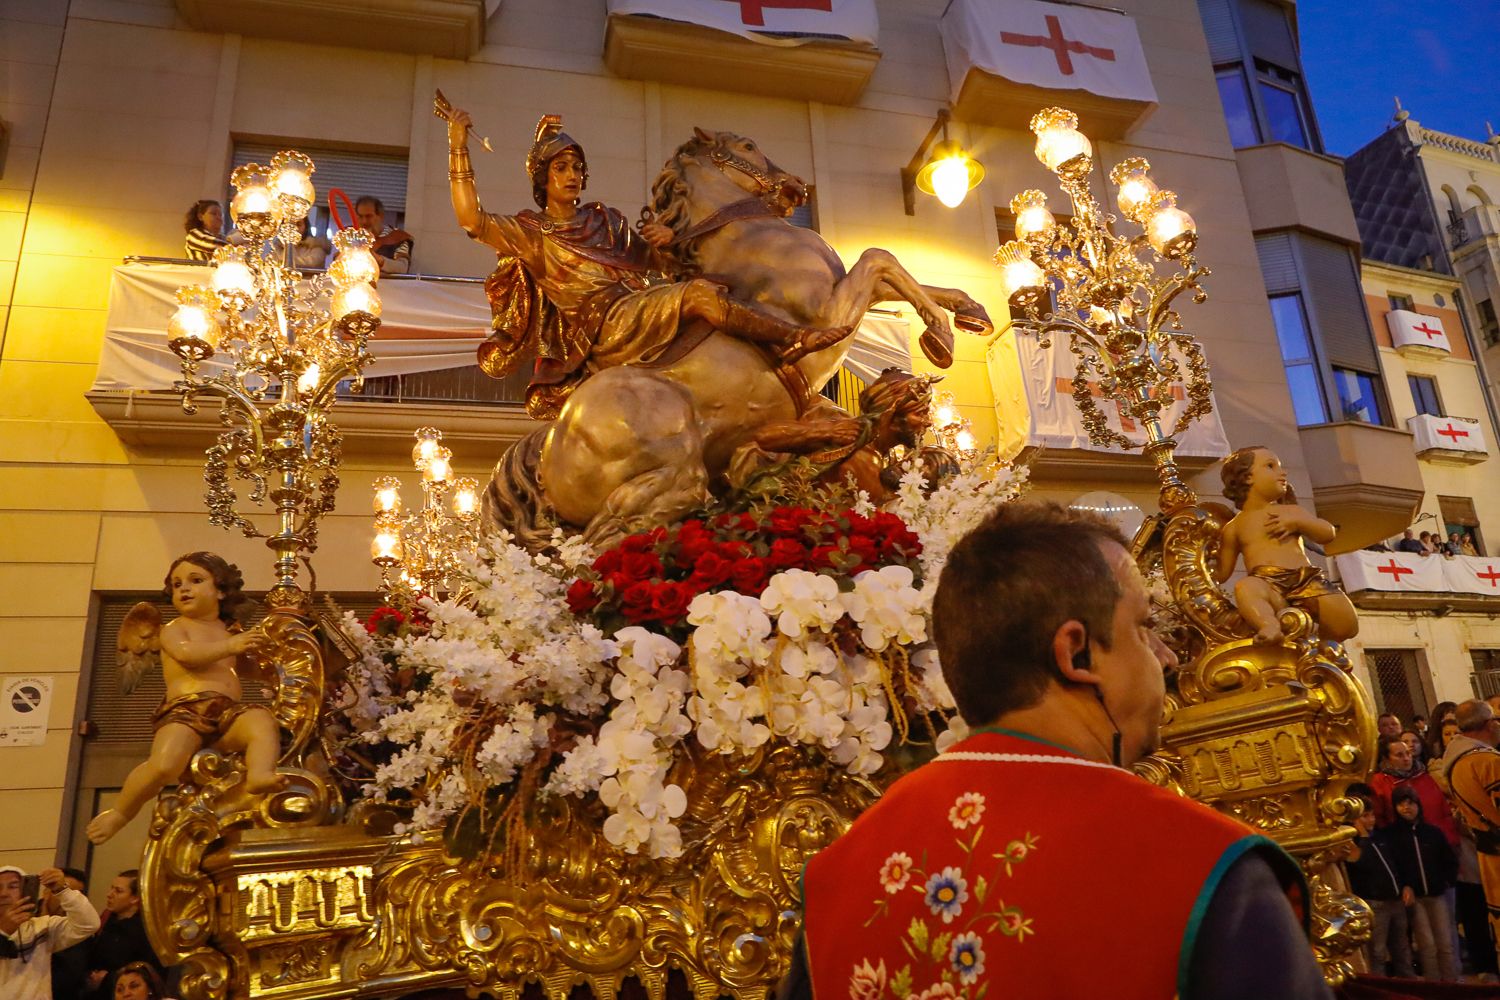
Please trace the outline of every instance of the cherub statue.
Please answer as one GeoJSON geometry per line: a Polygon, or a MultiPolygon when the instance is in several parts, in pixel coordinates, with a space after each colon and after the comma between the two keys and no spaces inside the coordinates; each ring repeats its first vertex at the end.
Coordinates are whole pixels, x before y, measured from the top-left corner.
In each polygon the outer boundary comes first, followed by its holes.
{"type": "Polygon", "coordinates": [[[1358,634],[1358,616],[1349,598],[1308,561],[1302,541],[1304,537],[1324,545],[1335,539],[1336,527],[1299,506],[1280,461],[1268,448],[1254,446],[1239,449],[1226,459],[1221,470],[1224,494],[1241,511],[1223,528],[1215,578],[1222,583],[1232,575],[1239,557],[1243,556],[1248,575],[1235,585],[1235,600],[1240,613],[1256,630],[1255,642],[1272,644],[1284,638],[1278,613],[1290,605],[1308,611],[1317,622],[1321,639],[1341,642],[1358,634]]]}
{"type": "Polygon", "coordinates": [[[181,775],[194,754],[206,745],[244,753],[247,791],[260,794],[280,788],[284,780],[275,772],[280,746],[279,728],[273,714],[264,707],[241,703],[240,657],[261,647],[267,639],[259,629],[241,630],[236,614],[248,599],[242,594],[243,578],[238,568],[213,553],[198,551],[179,557],[169,568],[164,588],[180,616],[163,627],[155,606],[142,602],[132,609],[120,629],[121,682],[126,695],[136,688],[147,668],[161,662],[166,686],[165,700],[153,715],[154,738],[150,757],[130,772],[115,806],[100,813],[87,825],[87,836],[95,845],[105,842],[135,817],[140,808],[181,775]]]}

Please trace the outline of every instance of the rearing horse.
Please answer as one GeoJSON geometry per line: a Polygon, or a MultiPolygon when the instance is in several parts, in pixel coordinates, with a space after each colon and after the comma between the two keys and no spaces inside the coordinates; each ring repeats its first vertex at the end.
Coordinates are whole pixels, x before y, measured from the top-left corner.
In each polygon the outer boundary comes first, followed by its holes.
{"type": "MultiPolygon", "coordinates": [[[[737,448],[765,422],[797,420],[814,410],[842,412],[814,392],[839,369],[849,349],[847,340],[800,358],[792,371],[781,371],[752,343],[714,331],[667,364],[617,366],[593,374],[574,390],[555,421],[520,440],[501,458],[485,497],[486,526],[510,531],[524,547],[545,545],[553,519],[582,532],[591,543],[603,546],[623,535],[670,523],[703,506],[737,448]]],[[[952,331],[943,309],[955,310],[965,328],[980,333],[990,326],[983,308],[963,291],[920,285],[887,250],[868,248],[849,270],[819,233],[793,225],[764,205],[795,203],[806,184],[770,164],[753,141],[729,132],[710,133],[700,130],[672,156],[653,186],[652,213],[677,234],[674,246],[686,266],[727,284],[731,295],[805,327],[854,327],[871,304],[896,299],[911,303],[928,326],[921,343],[930,360],[945,368],[952,360],[952,331]]]]}

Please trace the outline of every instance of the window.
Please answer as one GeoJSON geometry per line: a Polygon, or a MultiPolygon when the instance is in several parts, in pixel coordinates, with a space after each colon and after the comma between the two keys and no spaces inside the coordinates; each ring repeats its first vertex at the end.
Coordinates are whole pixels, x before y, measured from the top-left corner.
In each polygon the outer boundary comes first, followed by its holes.
{"type": "Polygon", "coordinates": [[[1396,293],[1388,293],[1388,299],[1391,310],[1414,311],[1414,300],[1412,296],[1408,294],[1396,293]]]}
{"type": "Polygon", "coordinates": [[[1226,120],[1232,145],[1237,148],[1259,144],[1261,140],[1242,66],[1236,65],[1216,70],[1218,89],[1226,120]]]}
{"type": "Polygon", "coordinates": [[[1270,140],[1283,142],[1304,148],[1311,148],[1308,140],[1301,94],[1302,90],[1300,79],[1297,74],[1267,62],[1256,60],[1259,95],[1263,108],[1270,140]]]}
{"type": "Polygon", "coordinates": [[[1406,649],[1366,649],[1364,655],[1378,712],[1397,714],[1405,722],[1418,714],[1425,716],[1430,714],[1416,650],[1406,649]]]}
{"type": "MultiPolygon", "coordinates": [[[[274,144],[237,141],[233,150],[232,168],[250,162],[268,163],[278,150],[284,148],[298,149],[313,158],[316,168],[313,178],[317,196],[309,215],[309,224],[313,232],[331,238],[336,228],[328,210],[329,190],[335,188],[344,192],[351,203],[368,194],[380,199],[385,207],[385,224],[399,229],[404,223],[407,200],[407,157],[393,154],[329,149],[289,140],[274,144]]],[[[347,211],[340,202],[339,213],[347,211]]]]}
{"type": "Polygon", "coordinates": [[[1335,385],[1338,395],[1342,420],[1382,425],[1386,423],[1379,395],[1379,381],[1376,376],[1351,369],[1334,367],[1333,372],[1335,385]]]}
{"type": "Polygon", "coordinates": [[[1439,416],[1443,415],[1440,401],[1438,395],[1435,379],[1428,376],[1408,375],[1408,381],[1417,414],[1439,416]]]}
{"type": "Polygon", "coordinates": [[[1316,360],[1313,354],[1306,315],[1300,294],[1274,295],[1269,299],[1298,426],[1324,423],[1328,419],[1316,360]]]}
{"type": "Polygon", "coordinates": [[[1500,343],[1500,318],[1497,318],[1496,311],[1490,299],[1477,301],[1476,306],[1479,315],[1481,331],[1484,343],[1488,346],[1500,343]]]}
{"type": "Polygon", "coordinates": [[[1471,681],[1475,698],[1487,698],[1500,693],[1500,649],[1477,649],[1469,649],[1474,672],[1471,681]]]}

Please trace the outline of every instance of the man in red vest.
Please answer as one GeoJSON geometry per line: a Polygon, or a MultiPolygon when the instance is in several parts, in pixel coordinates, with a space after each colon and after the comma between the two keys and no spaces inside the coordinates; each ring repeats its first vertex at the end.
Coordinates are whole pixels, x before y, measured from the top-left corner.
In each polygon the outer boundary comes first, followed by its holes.
{"type": "Polygon", "coordinates": [[[1095,996],[1147,1000],[1296,1000],[1329,996],[1293,903],[1304,891],[1300,870],[1274,843],[1220,813],[1141,780],[1125,769],[1158,747],[1166,671],[1177,661],[1152,630],[1149,595],[1117,529],[1101,518],[1049,504],[1008,504],[955,546],[942,574],[934,603],[934,630],[945,677],[972,735],[898,782],[839,839],[811,860],[804,875],[804,931],[781,997],[823,1000],[1065,1000],[1095,996]]]}

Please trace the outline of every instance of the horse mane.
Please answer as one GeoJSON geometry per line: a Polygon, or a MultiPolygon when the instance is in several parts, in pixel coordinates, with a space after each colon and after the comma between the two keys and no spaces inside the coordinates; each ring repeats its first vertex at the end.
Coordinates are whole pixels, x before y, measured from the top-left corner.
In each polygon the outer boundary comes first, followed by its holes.
{"type": "MultiPolygon", "coordinates": [[[[685,176],[684,160],[695,158],[714,146],[694,137],[678,147],[659,174],[652,186],[650,205],[641,213],[643,221],[647,219],[669,227],[679,238],[690,226],[688,200],[688,187],[685,176]]],[[[660,251],[678,262],[682,274],[689,276],[701,273],[701,267],[696,256],[700,237],[680,243],[675,242],[660,251]]]]}

